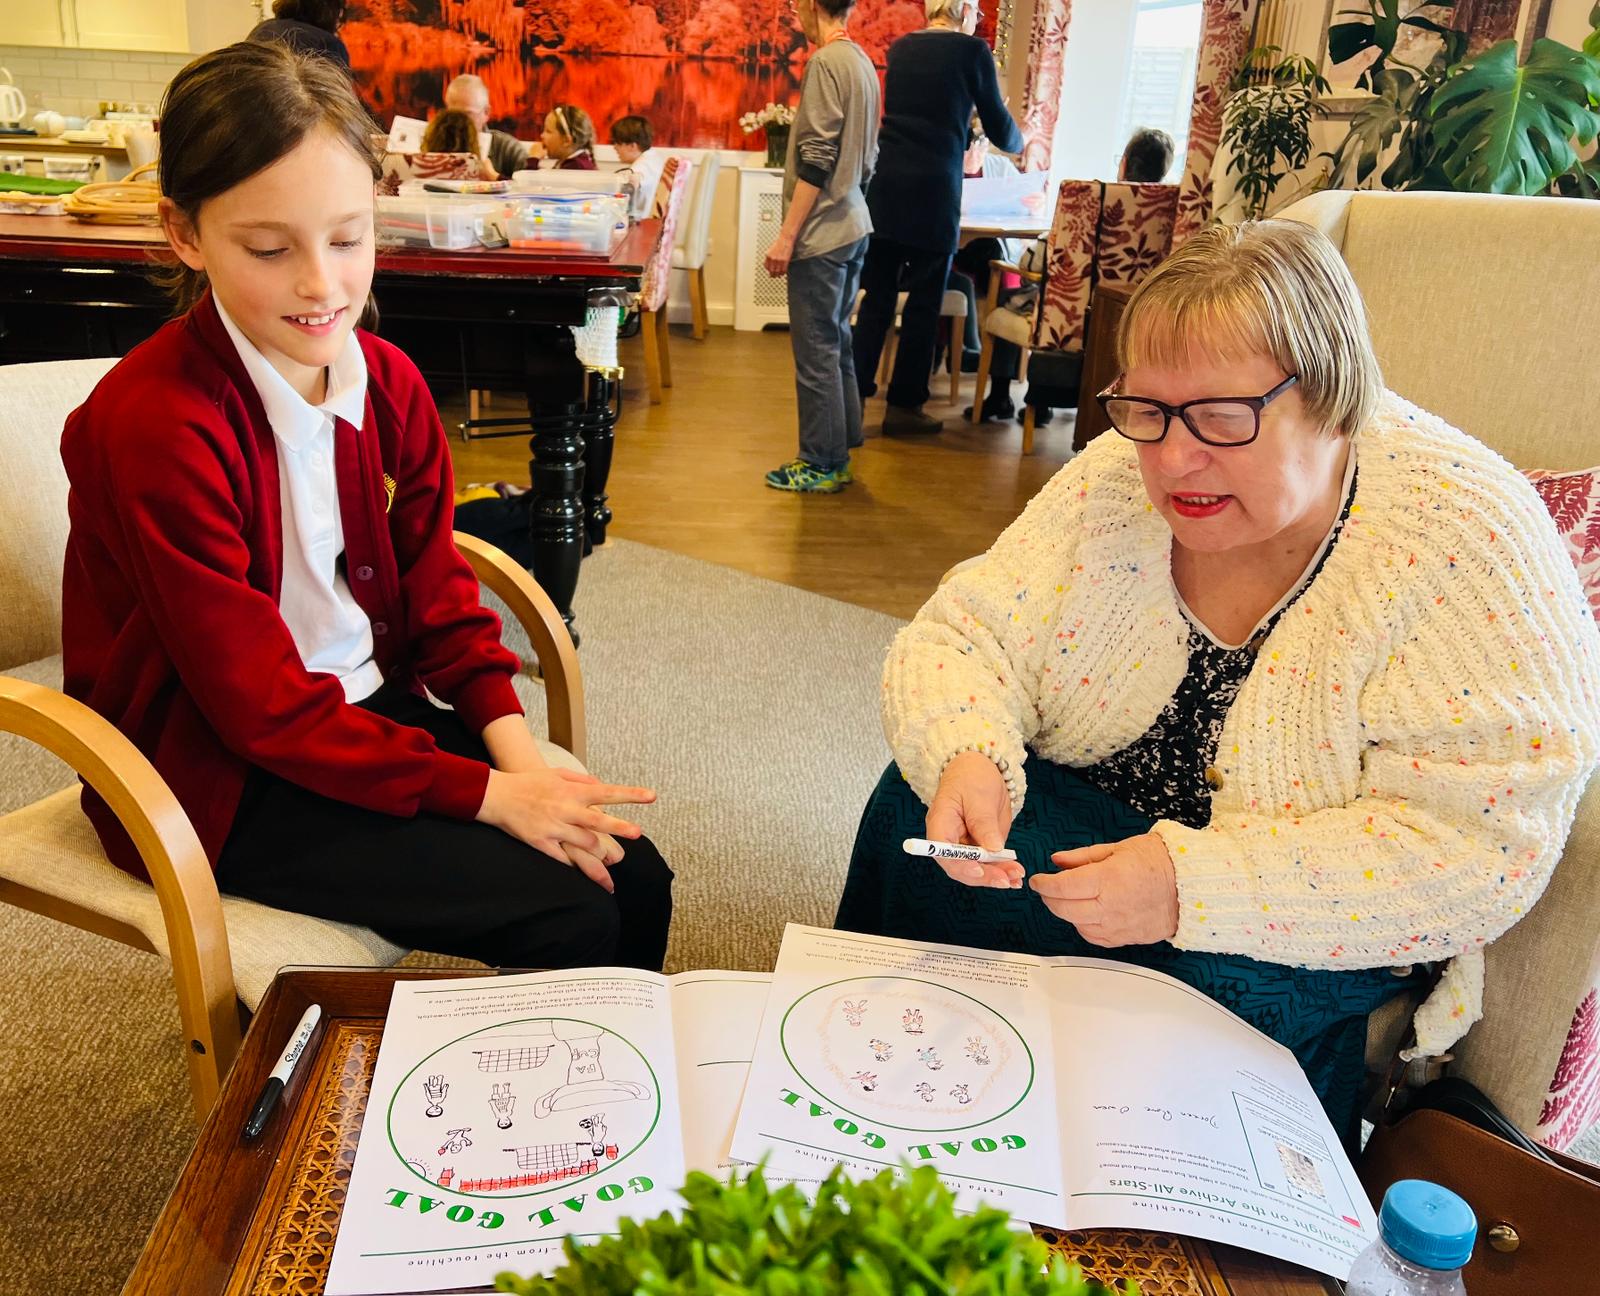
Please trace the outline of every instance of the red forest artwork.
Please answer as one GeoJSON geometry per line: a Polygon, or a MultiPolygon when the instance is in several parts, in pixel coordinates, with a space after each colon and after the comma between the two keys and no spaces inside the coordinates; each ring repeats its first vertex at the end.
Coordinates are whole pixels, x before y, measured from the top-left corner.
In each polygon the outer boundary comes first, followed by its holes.
{"type": "MultiPolygon", "coordinates": [[[[770,102],[795,103],[808,47],[789,0],[662,0],[650,5],[618,0],[350,0],[340,34],[349,49],[358,86],[376,118],[386,127],[396,114],[425,119],[439,107],[448,81],[467,71],[482,77],[489,89],[493,124],[524,138],[537,138],[545,112],[556,102],[577,104],[592,116],[601,142],[617,117],[638,113],[650,119],[658,143],[669,146],[743,149],[760,145],[742,134],[737,118],[770,102]]],[[[893,40],[924,25],[924,0],[860,0],[850,20],[849,32],[880,68],[893,40]]],[[[978,32],[992,42],[993,15],[986,14],[978,32]]]]}

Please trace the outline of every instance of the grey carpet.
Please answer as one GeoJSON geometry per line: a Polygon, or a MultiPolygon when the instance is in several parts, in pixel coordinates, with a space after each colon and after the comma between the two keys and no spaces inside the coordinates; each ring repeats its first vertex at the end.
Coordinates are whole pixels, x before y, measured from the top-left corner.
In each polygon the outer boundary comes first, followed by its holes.
{"type": "MultiPolygon", "coordinates": [[[[784,920],[829,924],[861,805],[888,756],[878,721],[878,675],[897,619],[663,551],[615,539],[585,561],[577,600],[592,769],[610,780],[654,786],[661,800],[636,815],[678,873],[669,968],[771,968],[784,920]]],[[[0,1073],[0,1180],[13,1185],[13,1205],[0,1214],[0,1296],[71,1291],[77,1296],[118,1293],[195,1138],[178,1019],[165,963],[153,957],[0,904],[0,1023],[11,1043],[0,1073]]],[[[0,734],[0,814],[69,782],[64,767],[0,734]]],[[[58,661],[11,673],[59,685],[58,661]]]]}
{"type": "MultiPolygon", "coordinates": [[[[605,778],[653,785],[661,800],[637,816],[678,872],[670,968],[771,968],[784,920],[826,924],[831,918],[860,807],[888,756],[878,724],[878,674],[896,619],[645,546],[614,540],[584,563],[578,605],[589,719],[590,765],[605,778]]],[[[194,1140],[178,1019],[164,962],[0,904],[0,1023],[11,1043],[0,1073],[0,1181],[12,1185],[11,1204],[0,1216],[0,1296],[72,1291],[76,1296],[108,1296],[119,1291],[194,1140]]],[[[0,813],[66,783],[66,771],[0,734],[0,813]]],[[[59,681],[58,662],[19,673],[51,684],[59,681]]],[[[1594,1130],[1579,1154],[1600,1157],[1600,1130],[1594,1130]]]]}

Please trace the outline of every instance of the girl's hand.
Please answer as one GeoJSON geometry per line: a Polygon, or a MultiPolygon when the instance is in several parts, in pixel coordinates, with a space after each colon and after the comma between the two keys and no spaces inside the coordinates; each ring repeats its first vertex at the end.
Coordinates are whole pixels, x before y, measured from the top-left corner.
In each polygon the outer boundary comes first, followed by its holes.
{"type": "Polygon", "coordinates": [[[1036,874],[1029,883],[1056,917],[1073,924],[1088,942],[1105,947],[1155,943],[1173,938],[1178,928],[1178,899],[1174,870],[1166,844],[1159,835],[1148,833],[1115,842],[1053,853],[1051,861],[1063,871],[1056,874],[1036,874]]]}
{"type": "Polygon", "coordinates": [[[613,837],[636,838],[642,834],[639,827],[597,808],[604,805],[653,803],[657,796],[651,789],[606,784],[589,774],[562,769],[544,768],[513,773],[492,769],[477,820],[495,826],[557,860],[570,863],[608,892],[614,889],[607,867],[622,857],[613,837]]]}
{"type": "MultiPolygon", "coordinates": [[[[989,758],[973,751],[958,755],[946,765],[926,818],[926,834],[929,839],[976,846],[993,851],[1003,850],[1012,820],[1009,793],[999,769],[989,758]]],[[[1021,863],[975,864],[963,861],[933,860],[954,880],[970,886],[983,886],[1009,889],[1020,883],[1025,873],[1021,863]]]]}

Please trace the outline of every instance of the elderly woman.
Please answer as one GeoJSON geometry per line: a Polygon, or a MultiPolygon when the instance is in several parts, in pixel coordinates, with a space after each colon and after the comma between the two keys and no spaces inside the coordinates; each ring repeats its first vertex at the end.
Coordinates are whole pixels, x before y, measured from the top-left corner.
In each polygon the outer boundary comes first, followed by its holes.
{"type": "Polygon", "coordinates": [[[926,0],[927,28],[896,40],[887,52],[879,161],[866,196],[873,230],[859,284],[864,292],[852,341],[855,374],[863,402],[876,392],[874,376],[901,290],[906,292],[894,369],[886,396],[884,432],[938,432],[941,422],[924,413],[941,304],[958,238],[964,157],[974,110],[992,144],[1003,152],[1019,152],[1024,141],[1001,97],[992,49],[972,33],[978,17],[978,0],[926,0]]]}
{"type": "Polygon", "coordinates": [[[896,639],[883,674],[884,720],[895,760],[866,807],[837,920],[842,928],[1043,954],[1104,955],[1163,970],[1200,988],[1295,1051],[1343,1138],[1355,1138],[1366,1014],[1400,990],[1431,980],[1423,964],[1452,960],[1416,1020],[1420,1046],[1442,1051],[1481,1014],[1482,950],[1538,899],[1561,852],[1579,796],[1600,755],[1600,637],[1550,519],[1526,480],[1488,448],[1382,388],[1357,289],[1331,243],[1298,222],[1265,221],[1204,230],[1149,275],[1127,305],[1118,341],[1125,372],[1101,398],[1114,427],[1061,470],[979,563],[948,580],[896,639]],[[900,853],[906,835],[1016,849],[1016,865],[937,864],[900,853]]]}

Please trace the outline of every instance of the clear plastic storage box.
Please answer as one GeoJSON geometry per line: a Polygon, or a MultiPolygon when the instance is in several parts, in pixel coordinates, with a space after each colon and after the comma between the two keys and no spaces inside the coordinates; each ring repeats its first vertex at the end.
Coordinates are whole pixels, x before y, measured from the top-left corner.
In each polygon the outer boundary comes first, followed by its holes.
{"type": "Polygon", "coordinates": [[[512,247],[608,255],[626,230],[626,209],[612,198],[573,198],[567,199],[523,200],[514,204],[506,220],[506,233],[512,247]]]}
{"type": "Polygon", "coordinates": [[[377,199],[377,222],[380,239],[392,245],[455,250],[476,246],[488,222],[498,217],[504,209],[504,202],[472,200],[442,195],[419,196],[414,194],[395,197],[381,196],[377,199]]]}

